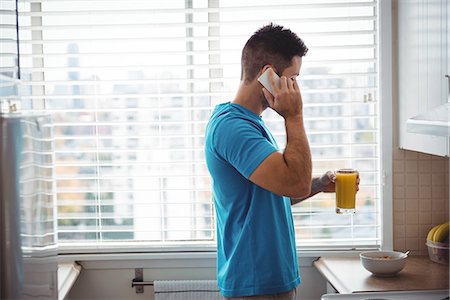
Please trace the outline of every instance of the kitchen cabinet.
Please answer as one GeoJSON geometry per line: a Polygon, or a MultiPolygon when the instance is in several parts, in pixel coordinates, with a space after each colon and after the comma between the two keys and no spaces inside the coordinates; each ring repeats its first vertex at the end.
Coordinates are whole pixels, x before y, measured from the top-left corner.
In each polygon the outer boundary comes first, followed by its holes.
{"type": "Polygon", "coordinates": [[[450,156],[449,137],[412,133],[407,131],[406,121],[410,118],[428,111],[447,102],[449,92],[448,79],[444,76],[450,73],[450,0],[397,0],[397,28],[398,62],[399,140],[399,148],[443,156],[450,156]]]}

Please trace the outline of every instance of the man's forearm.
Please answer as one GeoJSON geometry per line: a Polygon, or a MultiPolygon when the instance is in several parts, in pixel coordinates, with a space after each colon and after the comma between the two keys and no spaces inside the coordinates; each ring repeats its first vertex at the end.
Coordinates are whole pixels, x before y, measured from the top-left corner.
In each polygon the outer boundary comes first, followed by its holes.
{"type": "Polygon", "coordinates": [[[304,127],[302,115],[294,118],[290,118],[285,120],[287,140],[285,151],[283,152],[284,159],[288,167],[292,172],[292,179],[301,182],[302,190],[309,194],[310,193],[312,168],[311,154],[309,144],[304,127]]]}
{"type": "Polygon", "coordinates": [[[323,191],[323,187],[320,180],[320,177],[317,176],[317,177],[312,178],[311,183],[311,190],[310,194],[306,197],[302,198],[290,198],[291,204],[292,205],[298,204],[299,203],[317,194],[318,193],[323,191]]]}

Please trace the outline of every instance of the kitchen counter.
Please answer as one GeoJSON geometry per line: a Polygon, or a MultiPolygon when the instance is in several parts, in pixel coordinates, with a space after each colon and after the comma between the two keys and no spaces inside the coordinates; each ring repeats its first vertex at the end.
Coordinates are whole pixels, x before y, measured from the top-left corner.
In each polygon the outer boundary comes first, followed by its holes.
{"type": "Polygon", "coordinates": [[[408,256],[405,267],[396,277],[375,277],[361,265],[359,256],[352,256],[350,257],[322,257],[315,261],[314,265],[318,270],[334,288],[338,293],[345,294],[367,292],[397,291],[418,290],[430,290],[449,289],[449,267],[444,265],[433,262],[426,256],[408,256]]]}

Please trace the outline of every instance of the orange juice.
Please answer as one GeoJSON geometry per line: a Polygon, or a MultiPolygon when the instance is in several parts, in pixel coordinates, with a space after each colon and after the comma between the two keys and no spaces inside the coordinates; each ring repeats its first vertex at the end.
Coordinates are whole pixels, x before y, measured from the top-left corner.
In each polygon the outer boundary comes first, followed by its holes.
{"type": "Polygon", "coordinates": [[[357,176],[358,172],[352,169],[341,169],[336,171],[336,183],[335,187],[336,191],[336,213],[355,213],[355,203],[357,183],[357,176]]]}

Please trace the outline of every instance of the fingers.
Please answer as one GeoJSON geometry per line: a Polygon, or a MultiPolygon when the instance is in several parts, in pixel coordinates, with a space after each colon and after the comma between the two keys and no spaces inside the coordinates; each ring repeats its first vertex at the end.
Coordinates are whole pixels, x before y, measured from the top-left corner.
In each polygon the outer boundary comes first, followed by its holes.
{"type": "Polygon", "coordinates": [[[291,78],[287,78],[287,86],[289,90],[295,90],[294,87],[294,80],[291,78]]]}
{"type": "Polygon", "coordinates": [[[336,177],[335,172],[331,171],[327,171],[322,177],[328,178],[327,179],[328,181],[332,183],[335,183],[336,179],[336,177]]]}
{"type": "Polygon", "coordinates": [[[359,191],[360,178],[359,173],[360,172],[356,171],[357,175],[356,182],[356,191],[359,191]]]}
{"type": "Polygon", "coordinates": [[[335,183],[336,179],[336,175],[335,172],[331,171],[327,171],[327,173],[326,173],[328,177],[332,183],[335,183]]]}
{"type": "Polygon", "coordinates": [[[334,183],[336,178],[336,177],[333,171],[328,171],[322,175],[321,178],[321,182],[325,185],[327,185],[331,183],[334,183]]]}
{"type": "Polygon", "coordinates": [[[274,92],[274,94],[276,94],[280,91],[284,89],[290,90],[295,89],[293,83],[295,80],[290,79],[285,76],[281,76],[279,82],[279,83],[275,81],[275,75],[276,75],[273,69],[270,69],[268,73],[268,78],[274,92]]]}
{"type": "Polygon", "coordinates": [[[280,79],[280,90],[284,88],[287,88],[290,92],[291,90],[298,91],[299,93],[299,89],[298,84],[296,80],[292,78],[288,78],[284,76],[283,75],[280,79]]]}
{"type": "Polygon", "coordinates": [[[266,99],[269,106],[273,109],[280,115],[286,119],[287,117],[300,115],[302,112],[302,105],[301,96],[299,92],[294,86],[296,83],[294,79],[284,76],[278,77],[274,70],[270,68],[270,70],[267,70],[267,79],[271,87],[272,91],[270,95],[263,88],[263,94],[266,99]]]}
{"type": "Polygon", "coordinates": [[[281,90],[285,89],[289,90],[289,88],[288,81],[289,81],[285,76],[281,76],[280,79],[280,86],[279,90],[281,90]]]}

